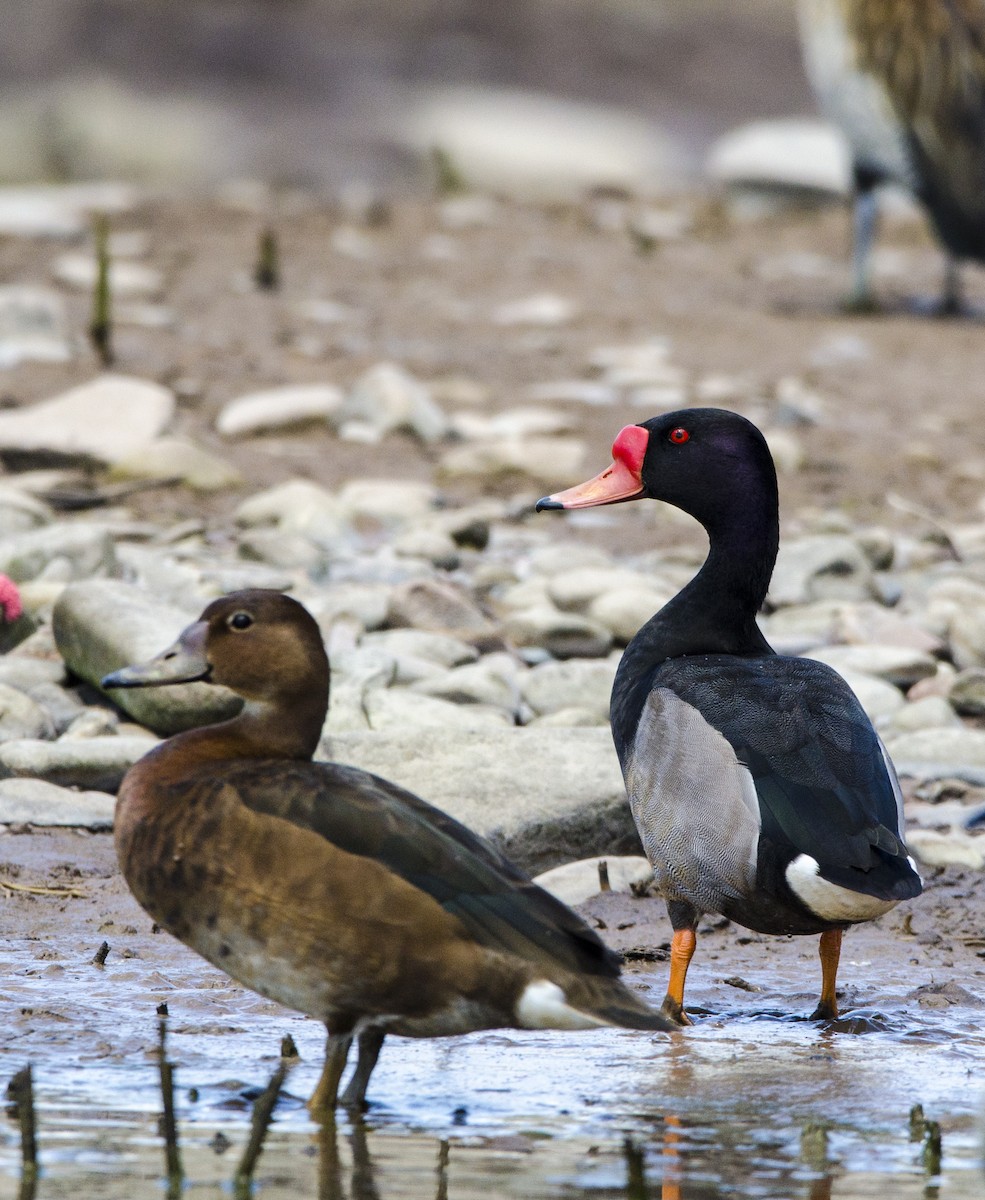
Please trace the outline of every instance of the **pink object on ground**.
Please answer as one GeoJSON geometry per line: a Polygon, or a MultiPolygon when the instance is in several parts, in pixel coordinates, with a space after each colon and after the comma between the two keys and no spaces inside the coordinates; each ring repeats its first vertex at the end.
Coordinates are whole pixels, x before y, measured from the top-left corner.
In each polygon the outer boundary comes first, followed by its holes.
{"type": "Polygon", "coordinates": [[[11,623],[19,618],[23,612],[23,608],[19,592],[16,586],[7,576],[0,574],[0,606],[3,610],[3,618],[7,623],[11,623]]]}

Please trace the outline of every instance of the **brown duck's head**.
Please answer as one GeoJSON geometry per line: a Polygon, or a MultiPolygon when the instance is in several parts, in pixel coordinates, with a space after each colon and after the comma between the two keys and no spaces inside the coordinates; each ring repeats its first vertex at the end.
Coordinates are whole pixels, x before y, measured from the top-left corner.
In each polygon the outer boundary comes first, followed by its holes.
{"type": "Polygon", "coordinates": [[[319,689],[327,696],[329,667],[318,624],[299,602],[281,593],[264,589],[249,589],[232,593],[211,603],[196,622],[186,628],[174,644],[146,663],[122,668],[101,680],[104,688],[149,687],[198,681],[222,684],[248,700],[263,701],[282,695],[319,689]]]}

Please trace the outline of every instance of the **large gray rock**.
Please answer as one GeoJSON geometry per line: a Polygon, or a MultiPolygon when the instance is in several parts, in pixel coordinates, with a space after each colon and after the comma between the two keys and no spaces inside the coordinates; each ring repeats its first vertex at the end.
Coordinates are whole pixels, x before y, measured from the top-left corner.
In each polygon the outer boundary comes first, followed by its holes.
{"type": "Polygon", "coordinates": [[[0,744],[0,778],[23,777],[42,780],[61,786],[112,792],[116,791],[126,771],[156,743],[149,737],[108,736],[83,739],[68,739],[54,742],[24,739],[0,744]]]}
{"type": "MultiPolygon", "coordinates": [[[[71,672],[97,687],[103,676],[121,667],[145,661],[167,648],[196,615],[163,603],[139,589],[113,581],[92,581],[68,586],[54,608],[53,625],[57,646],[71,672]]],[[[234,716],[243,702],[225,689],[202,682],[161,687],[114,690],[108,694],[116,705],[144,726],[164,735],[234,716]]]]}
{"type": "Polygon", "coordinates": [[[540,871],[569,860],[601,854],[639,853],[639,844],[626,798],[619,767],[608,729],[473,729],[467,737],[451,736],[443,729],[422,727],[403,732],[340,734],[329,738],[319,749],[318,756],[352,764],[395,781],[464,822],[467,826],[499,843],[525,870],[540,871]]]}
{"type": "Polygon", "coordinates": [[[106,465],[135,452],[163,432],[171,420],[175,409],[174,395],[169,389],[148,381],[120,375],[106,374],[49,400],[10,411],[0,412],[0,454],[24,464],[76,463],[83,465],[106,465]]]}
{"type": "Polygon", "coordinates": [[[0,780],[0,824],[28,824],[39,827],[77,827],[95,830],[107,830],[112,828],[115,804],[115,798],[103,791],[81,791],[56,785],[37,778],[10,778],[0,780]]]}

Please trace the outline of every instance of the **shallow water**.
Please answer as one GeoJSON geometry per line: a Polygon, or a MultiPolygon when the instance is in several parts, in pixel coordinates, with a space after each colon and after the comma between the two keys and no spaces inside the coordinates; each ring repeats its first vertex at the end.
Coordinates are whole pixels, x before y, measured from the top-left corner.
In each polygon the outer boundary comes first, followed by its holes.
{"type": "MultiPolygon", "coordinates": [[[[662,1196],[666,1200],[720,1197],[795,1200],[982,1196],[985,1186],[980,1163],[985,1041],[978,1012],[960,1007],[906,1013],[856,1009],[828,1029],[751,1002],[702,1017],[680,1037],[613,1031],[585,1034],[487,1033],[434,1042],[388,1041],[370,1089],[374,1105],[361,1124],[340,1116],[338,1136],[311,1123],[303,1105],[320,1071],[322,1035],[316,1024],[258,1000],[217,978],[205,1006],[176,986],[169,1002],[173,1015],[197,1008],[204,1021],[171,1016],[167,1049],[175,1067],[186,1196],[225,1197],[249,1129],[250,1101],[274,1069],[281,1035],[291,1032],[303,1058],[289,1075],[256,1177],[255,1194],[264,1197],[542,1197],[662,1196]],[[908,1110],[917,1103],[944,1129],[942,1175],[928,1176],[920,1138],[911,1141],[908,1110]]],[[[147,1005],[118,1006],[132,968],[121,962],[116,973],[69,968],[57,972],[60,992],[85,990],[75,1011],[34,1009],[32,1022],[0,1051],[0,1078],[6,1079],[27,1060],[33,1062],[42,1171],[37,1200],[74,1196],[135,1200],[163,1195],[155,1016],[147,1005]]],[[[10,1117],[0,1125],[0,1196],[17,1194],[19,1135],[10,1117]]],[[[4,979],[3,997],[39,1000],[51,989],[51,974],[4,979]]]]}

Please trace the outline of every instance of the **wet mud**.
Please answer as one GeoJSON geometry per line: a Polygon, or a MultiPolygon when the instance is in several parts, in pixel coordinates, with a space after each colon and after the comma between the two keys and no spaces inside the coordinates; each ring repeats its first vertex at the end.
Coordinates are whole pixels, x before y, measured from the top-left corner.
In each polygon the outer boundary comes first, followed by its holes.
{"type": "MultiPolygon", "coordinates": [[[[985,939],[980,920],[985,894],[981,876],[951,869],[929,879],[926,897],[846,936],[841,972],[843,1016],[826,1026],[809,1022],[819,982],[815,938],[765,938],[717,921],[702,928],[687,993],[695,1026],[679,1035],[490,1032],[428,1043],[389,1039],[371,1088],[372,1105],[363,1122],[340,1116],[337,1130],[315,1126],[303,1105],[320,1071],[323,1033],[316,1023],[245,992],[165,934],[155,932],[118,877],[109,836],[56,832],[0,836],[0,1082],[32,1063],[42,1169],[36,1200],[75,1196],[132,1200],[164,1194],[158,1061],[158,1007],[168,1005],[168,1056],[175,1065],[177,1113],[187,1195],[225,1197],[249,1131],[251,1104],[278,1064],[282,1036],[292,1034],[301,1056],[288,1075],[254,1183],[257,1196],[386,1197],[748,1197],[863,1200],[867,1197],[980,1197],[985,1048],[985,939]],[[943,1153],[938,1171],[924,1124],[909,1121],[917,1104],[940,1127],[943,1153]],[[8,888],[4,883],[44,887],[53,895],[8,888]],[[110,947],[101,966],[93,961],[103,941],[110,947]]],[[[658,899],[606,894],[581,909],[626,956],[630,982],[656,1004],[663,993],[669,927],[658,899]]],[[[9,1110],[0,1123],[0,1195],[17,1195],[20,1165],[19,1130],[9,1110]]]]}

